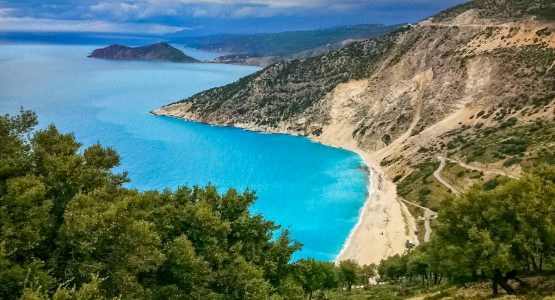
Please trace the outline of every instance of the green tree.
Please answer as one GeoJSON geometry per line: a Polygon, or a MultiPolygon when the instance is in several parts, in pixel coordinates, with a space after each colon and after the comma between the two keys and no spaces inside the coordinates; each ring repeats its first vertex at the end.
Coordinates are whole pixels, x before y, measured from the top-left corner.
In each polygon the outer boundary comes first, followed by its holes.
{"type": "Polygon", "coordinates": [[[211,294],[210,285],[213,284],[213,277],[209,264],[200,257],[196,256],[194,247],[184,234],[182,236],[175,238],[173,242],[168,244],[165,251],[165,260],[156,273],[157,282],[161,285],[167,287],[175,286],[175,294],[170,298],[183,298],[198,299],[211,294]]]}
{"type": "Polygon", "coordinates": [[[369,287],[370,283],[370,281],[374,279],[377,275],[377,268],[376,264],[372,264],[368,265],[363,265],[361,268],[360,273],[360,277],[359,279],[361,284],[365,286],[365,287],[369,287]]]}
{"type": "Polygon", "coordinates": [[[338,273],[334,264],[330,262],[321,262],[310,259],[301,259],[295,263],[295,275],[297,280],[301,285],[306,293],[309,295],[309,299],[313,297],[314,292],[334,288],[338,286],[338,273]]]}
{"type": "MultiPolygon", "coordinates": [[[[300,285],[294,278],[294,265],[290,263],[293,254],[301,246],[290,238],[288,231],[258,215],[250,214],[250,208],[257,198],[251,190],[240,193],[232,189],[222,194],[213,186],[187,188],[183,187],[173,191],[150,191],[142,192],[125,188],[123,184],[128,181],[126,174],[114,174],[111,170],[119,164],[119,158],[113,149],[95,145],[83,149],[72,134],[61,133],[52,125],[43,130],[35,131],[36,117],[32,112],[23,111],[19,116],[0,116],[0,299],[113,299],[267,299],[283,293],[285,297],[294,298],[299,296],[300,285]]],[[[333,286],[333,264],[321,265],[330,275],[321,279],[319,289],[333,286]]]]}
{"type": "Polygon", "coordinates": [[[359,283],[361,274],[361,269],[357,262],[353,260],[344,260],[339,263],[339,272],[340,276],[339,277],[342,284],[347,287],[348,291],[351,291],[353,285],[359,283]]]}
{"type": "Polygon", "coordinates": [[[218,275],[216,280],[219,284],[219,290],[231,299],[268,299],[271,292],[271,286],[267,280],[263,276],[263,270],[249,262],[245,261],[243,257],[239,256],[228,264],[218,275]]]}
{"type": "Polygon", "coordinates": [[[401,255],[395,255],[388,258],[387,260],[383,260],[380,264],[378,268],[378,272],[381,278],[394,281],[397,281],[407,276],[407,263],[408,259],[407,256],[401,255]]]}
{"type": "Polygon", "coordinates": [[[444,201],[438,221],[435,238],[435,246],[445,248],[444,257],[453,267],[444,270],[448,276],[460,281],[477,279],[481,277],[491,278],[493,291],[496,295],[499,284],[509,293],[515,292],[507,282],[520,269],[531,270],[541,270],[545,259],[554,255],[555,223],[555,167],[541,166],[524,175],[520,179],[504,181],[492,189],[486,190],[481,187],[476,187],[456,198],[444,201]]]}

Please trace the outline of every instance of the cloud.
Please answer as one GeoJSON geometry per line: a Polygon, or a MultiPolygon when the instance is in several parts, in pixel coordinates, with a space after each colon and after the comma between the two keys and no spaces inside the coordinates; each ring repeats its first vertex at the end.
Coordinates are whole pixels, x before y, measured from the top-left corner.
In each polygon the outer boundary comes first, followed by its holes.
{"type": "Polygon", "coordinates": [[[71,18],[78,19],[85,16],[115,20],[142,20],[150,18],[172,16],[189,17],[202,16],[225,17],[253,17],[281,15],[307,15],[316,12],[321,13],[339,11],[355,13],[374,8],[417,6],[447,6],[451,3],[461,2],[462,0],[331,0],[51,0],[47,1],[39,0],[12,0],[8,1],[0,1],[0,9],[16,9],[22,14],[18,17],[34,17],[71,18]]]}
{"type": "Polygon", "coordinates": [[[10,15],[10,13],[14,11],[14,9],[6,8],[1,8],[0,6],[0,17],[2,17],[10,15]]]}
{"type": "Polygon", "coordinates": [[[3,19],[0,30],[12,29],[12,25],[18,28],[27,27],[39,27],[23,23],[28,20],[33,20],[49,28],[62,28],[66,25],[69,31],[89,26],[106,30],[144,30],[162,32],[174,27],[186,27],[200,20],[206,24],[212,21],[223,22],[227,20],[250,19],[281,19],[290,17],[301,23],[303,18],[322,18],[323,25],[335,20],[345,23],[347,20],[371,22],[396,22],[414,14],[415,18],[420,18],[456,3],[466,0],[46,0],[0,0],[0,15],[3,19]],[[385,20],[383,16],[395,16],[396,12],[399,17],[385,20]],[[370,18],[378,18],[374,21],[370,18]]]}
{"type": "Polygon", "coordinates": [[[77,32],[108,32],[133,33],[156,34],[163,34],[177,31],[183,29],[183,27],[170,26],[158,24],[125,23],[121,23],[102,21],[65,20],[61,20],[34,18],[26,17],[22,18],[4,17],[0,17],[0,28],[11,31],[31,31],[54,32],[58,31],[77,32]]]}

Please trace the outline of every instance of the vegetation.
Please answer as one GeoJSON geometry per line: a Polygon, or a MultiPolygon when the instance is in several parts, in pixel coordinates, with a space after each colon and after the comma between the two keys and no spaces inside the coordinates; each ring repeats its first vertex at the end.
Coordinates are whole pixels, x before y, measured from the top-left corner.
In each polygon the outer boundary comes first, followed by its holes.
{"type": "Polygon", "coordinates": [[[446,161],[445,167],[441,173],[442,178],[450,184],[456,189],[463,192],[466,188],[475,184],[483,184],[488,180],[500,175],[486,173],[475,170],[468,169],[464,167],[457,163],[454,163],[450,161],[446,161]]]}
{"type": "Polygon", "coordinates": [[[438,210],[441,200],[447,197],[451,192],[433,176],[434,171],[438,168],[440,163],[435,159],[430,159],[414,166],[414,171],[399,182],[398,183],[398,194],[407,200],[425,207],[428,207],[433,210],[438,210]]]}
{"type": "Polygon", "coordinates": [[[343,287],[349,290],[355,285],[368,285],[369,279],[375,276],[376,266],[359,267],[354,261],[345,261],[338,265],[306,259],[291,263],[292,254],[300,248],[300,244],[291,240],[286,230],[258,215],[250,215],[249,208],[256,199],[254,192],[248,191],[240,193],[232,189],[220,195],[214,186],[186,188],[182,187],[173,192],[168,190],[142,192],[125,188],[126,174],[113,174],[110,170],[119,164],[119,158],[113,149],[95,145],[82,150],[72,134],[61,134],[53,124],[42,130],[33,130],[37,122],[34,112],[22,111],[18,116],[0,116],[0,299],[218,299],[300,299],[333,288],[343,287]]]}
{"type": "MultiPolygon", "coordinates": [[[[555,269],[555,167],[541,167],[517,180],[496,178],[456,198],[448,198],[441,204],[438,222],[431,241],[404,255],[392,257],[379,265],[359,266],[355,261],[344,261],[338,264],[307,259],[291,262],[292,255],[301,246],[289,238],[287,231],[257,215],[250,215],[249,208],[256,198],[252,191],[239,193],[232,189],[221,195],[213,186],[142,192],[125,188],[126,174],[114,174],[110,170],[119,164],[119,157],[112,149],[94,145],[82,150],[72,135],[59,133],[53,125],[35,131],[36,117],[32,112],[23,111],[18,116],[0,116],[0,298],[5,299],[249,299],[301,299],[305,298],[356,299],[400,299],[423,291],[445,290],[445,284],[459,284],[491,279],[495,291],[498,284],[511,293],[530,288],[525,279],[518,289],[508,281],[521,278],[518,274],[555,269]],[[385,285],[370,285],[378,272],[385,285]]],[[[427,174],[434,164],[421,166],[421,172],[427,174]]]]}
{"type": "MultiPolygon", "coordinates": [[[[287,231],[257,215],[250,215],[249,208],[256,198],[252,191],[240,193],[232,189],[221,195],[213,186],[142,192],[125,188],[126,174],[114,174],[110,170],[119,164],[119,157],[112,149],[94,145],[83,150],[72,134],[62,134],[52,125],[42,130],[33,130],[37,122],[33,112],[23,111],[18,116],[0,116],[0,298],[5,299],[252,299],[297,299],[326,297],[332,299],[398,299],[427,291],[442,291],[435,296],[447,295],[445,284],[460,284],[490,279],[495,294],[499,285],[510,294],[533,289],[531,281],[522,279],[520,275],[555,269],[555,167],[539,166],[517,180],[497,177],[455,198],[449,197],[439,205],[440,214],[431,241],[404,255],[393,256],[379,265],[359,266],[355,261],[344,261],[338,264],[307,259],[291,262],[292,255],[301,246],[289,238],[287,231]],[[370,285],[378,273],[386,284],[370,285]]],[[[423,182],[437,166],[430,161],[417,167],[418,173],[409,175],[403,182],[423,182]]],[[[538,293],[554,293],[551,289],[542,288],[538,293]]]]}
{"type": "MultiPolygon", "coordinates": [[[[475,186],[467,192],[455,198],[448,198],[442,202],[439,215],[431,241],[402,256],[394,256],[383,262],[379,268],[380,277],[394,282],[409,281],[420,281],[426,285],[438,285],[446,280],[459,284],[490,279],[493,293],[497,294],[500,285],[509,295],[532,288],[517,275],[535,273],[555,268],[555,166],[541,166],[517,179],[497,178],[481,186],[475,186]],[[509,280],[514,280],[518,285],[510,284],[509,280]]],[[[550,290],[543,292],[554,293],[550,290]]]]}
{"type": "Polygon", "coordinates": [[[80,146],[71,134],[61,134],[52,125],[43,130],[32,132],[36,119],[31,112],[23,112],[17,117],[4,116],[0,118],[1,153],[0,182],[0,298],[9,299],[23,297],[86,298],[143,298],[162,299],[175,298],[196,299],[200,298],[261,299],[275,293],[282,283],[282,277],[291,271],[290,258],[300,245],[291,241],[286,230],[281,231],[276,239],[272,238],[280,227],[256,215],[251,215],[248,210],[255,199],[254,193],[249,191],[242,193],[231,190],[220,196],[212,185],[204,188],[180,188],[174,192],[140,192],[122,187],[127,180],[125,174],[111,174],[110,169],[118,165],[120,159],[112,149],[95,145],[79,151],[80,146]]]}
{"type": "Polygon", "coordinates": [[[173,47],[166,43],[159,43],[141,47],[130,47],[119,45],[113,45],[103,48],[94,50],[88,57],[117,60],[134,60],[157,61],[184,62],[192,63],[200,61],[186,55],[181,51],[173,47]]]}
{"type": "Polygon", "coordinates": [[[490,163],[502,161],[504,166],[507,167],[517,164],[527,167],[544,163],[555,164],[553,148],[548,144],[555,139],[555,124],[548,120],[540,120],[519,124],[510,120],[516,120],[516,118],[510,118],[497,126],[476,128],[472,130],[453,132],[456,137],[446,144],[446,148],[452,153],[463,158],[468,162],[476,161],[486,163],[490,163]]]}
{"type": "MultiPolygon", "coordinates": [[[[439,218],[431,241],[402,256],[394,256],[377,266],[359,266],[355,261],[344,261],[338,264],[307,259],[291,262],[292,255],[301,246],[289,238],[287,231],[257,215],[250,215],[249,208],[256,198],[252,191],[240,193],[232,189],[221,195],[213,186],[142,192],[125,188],[126,174],[114,174],[110,170],[119,164],[119,157],[112,149],[94,145],[82,150],[71,134],[62,134],[52,125],[42,130],[33,130],[37,122],[33,112],[23,111],[18,116],[0,116],[0,298],[5,299],[250,299],[297,299],[326,297],[332,299],[399,299],[424,291],[445,290],[445,284],[459,284],[490,279],[495,293],[499,284],[510,293],[526,291],[530,285],[525,279],[518,288],[508,280],[522,279],[516,275],[555,269],[555,167],[538,167],[517,181],[498,177],[456,198],[449,198],[441,203],[439,218]],[[370,285],[378,273],[386,284],[370,285]]],[[[418,168],[422,176],[410,175],[418,181],[428,177],[435,165],[429,161],[418,168]]]]}
{"type": "Polygon", "coordinates": [[[342,26],[338,27],[308,31],[299,31],[275,33],[245,34],[223,34],[200,37],[191,37],[173,38],[174,41],[190,47],[213,51],[217,51],[236,54],[244,54],[252,56],[289,56],[300,52],[341,42],[350,39],[365,39],[374,38],[388,33],[398,28],[398,25],[388,26],[376,24],[342,26]]]}
{"type": "Polygon", "coordinates": [[[515,18],[520,18],[524,16],[537,16],[546,20],[555,20],[555,6],[551,0],[509,0],[505,1],[489,0],[474,0],[447,10],[439,14],[436,19],[443,21],[449,20],[461,13],[470,9],[479,9],[482,17],[493,18],[506,18],[510,19],[515,18]],[[490,8],[495,7],[495,9],[490,8]]]}

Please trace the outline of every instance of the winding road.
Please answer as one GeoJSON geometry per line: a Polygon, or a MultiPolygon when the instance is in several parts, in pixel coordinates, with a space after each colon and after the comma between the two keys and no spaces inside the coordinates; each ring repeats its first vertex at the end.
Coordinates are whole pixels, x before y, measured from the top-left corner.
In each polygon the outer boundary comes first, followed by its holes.
{"type": "MultiPolygon", "coordinates": [[[[460,191],[445,180],[441,175],[447,161],[458,164],[464,168],[477,171],[491,174],[495,174],[505,176],[512,178],[517,178],[517,177],[506,172],[499,170],[486,169],[484,168],[469,165],[460,161],[440,156],[436,157],[440,162],[440,166],[434,171],[433,175],[438,181],[449,189],[456,194],[460,193],[460,191]]],[[[438,218],[437,217],[438,214],[430,209],[408,201],[403,199],[402,201],[410,205],[420,208],[424,210],[424,223],[425,231],[424,240],[425,242],[429,241],[430,237],[432,231],[430,225],[430,219],[438,218]]]]}
{"type": "Polygon", "coordinates": [[[488,169],[469,165],[460,161],[448,158],[444,158],[440,156],[438,158],[441,162],[441,159],[449,161],[458,164],[463,167],[467,169],[474,170],[482,172],[491,174],[495,174],[509,177],[514,179],[518,178],[518,177],[501,170],[488,169]]]}
{"type": "Polygon", "coordinates": [[[432,231],[430,224],[430,219],[434,219],[437,218],[437,213],[428,208],[406,200],[401,198],[402,201],[409,205],[411,205],[420,208],[424,210],[424,216],[423,214],[424,221],[425,233],[424,238],[424,242],[429,242],[432,231]]]}
{"type": "Polygon", "coordinates": [[[435,170],[433,174],[436,179],[445,186],[449,189],[454,193],[456,194],[459,193],[458,189],[457,189],[450,184],[441,176],[441,172],[442,172],[446,164],[446,158],[439,156],[437,157],[440,162],[440,166],[435,170]]]}
{"type": "Polygon", "coordinates": [[[464,168],[481,172],[489,174],[494,174],[499,175],[506,176],[510,178],[516,179],[517,177],[506,172],[501,170],[488,169],[480,167],[472,166],[460,161],[440,156],[436,157],[440,162],[440,166],[435,170],[433,174],[435,178],[454,193],[456,194],[460,192],[457,188],[454,187],[444,179],[441,175],[441,173],[444,168],[447,161],[457,164],[464,168]]]}

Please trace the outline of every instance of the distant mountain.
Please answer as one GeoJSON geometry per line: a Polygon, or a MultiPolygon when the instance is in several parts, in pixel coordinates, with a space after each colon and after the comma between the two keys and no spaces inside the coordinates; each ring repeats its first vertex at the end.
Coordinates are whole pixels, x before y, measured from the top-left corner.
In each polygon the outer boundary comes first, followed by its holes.
{"type": "Polygon", "coordinates": [[[179,32],[167,37],[172,42],[182,44],[185,46],[200,49],[237,55],[238,54],[247,55],[255,57],[281,57],[293,55],[297,53],[321,47],[332,44],[336,44],[346,40],[359,40],[377,37],[390,32],[400,27],[399,25],[388,26],[377,24],[367,24],[363,25],[354,25],[337,27],[307,31],[295,31],[276,33],[246,34],[222,34],[199,37],[184,37],[179,35],[183,34],[179,32]]]}
{"type": "Polygon", "coordinates": [[[220,56],[209,61],[213,63],[217,63],[238,64],[265,67],[278,62],[286,60],[299,59],[304,59],[319,56],[334,51],[336,51],[344,47],[360,40],[352,39],[348,39],[340,42],[306,50],[286,56],[260,56],[245,54],[231,54],[220,56]]]}
{"type": "Polygon", "coordinates": [[[121,45],[111,45],[105,48],[94,50],[88,57],[117,60],[130,60],[153,61],[159,61],[182,62],[190,63],[199,62],[198,60],[186,55],[181,51],[173,47],[166,43],[162,42],[162,43],[153,44],[148,46],[138,47],[129,47],[121,45]]]}

